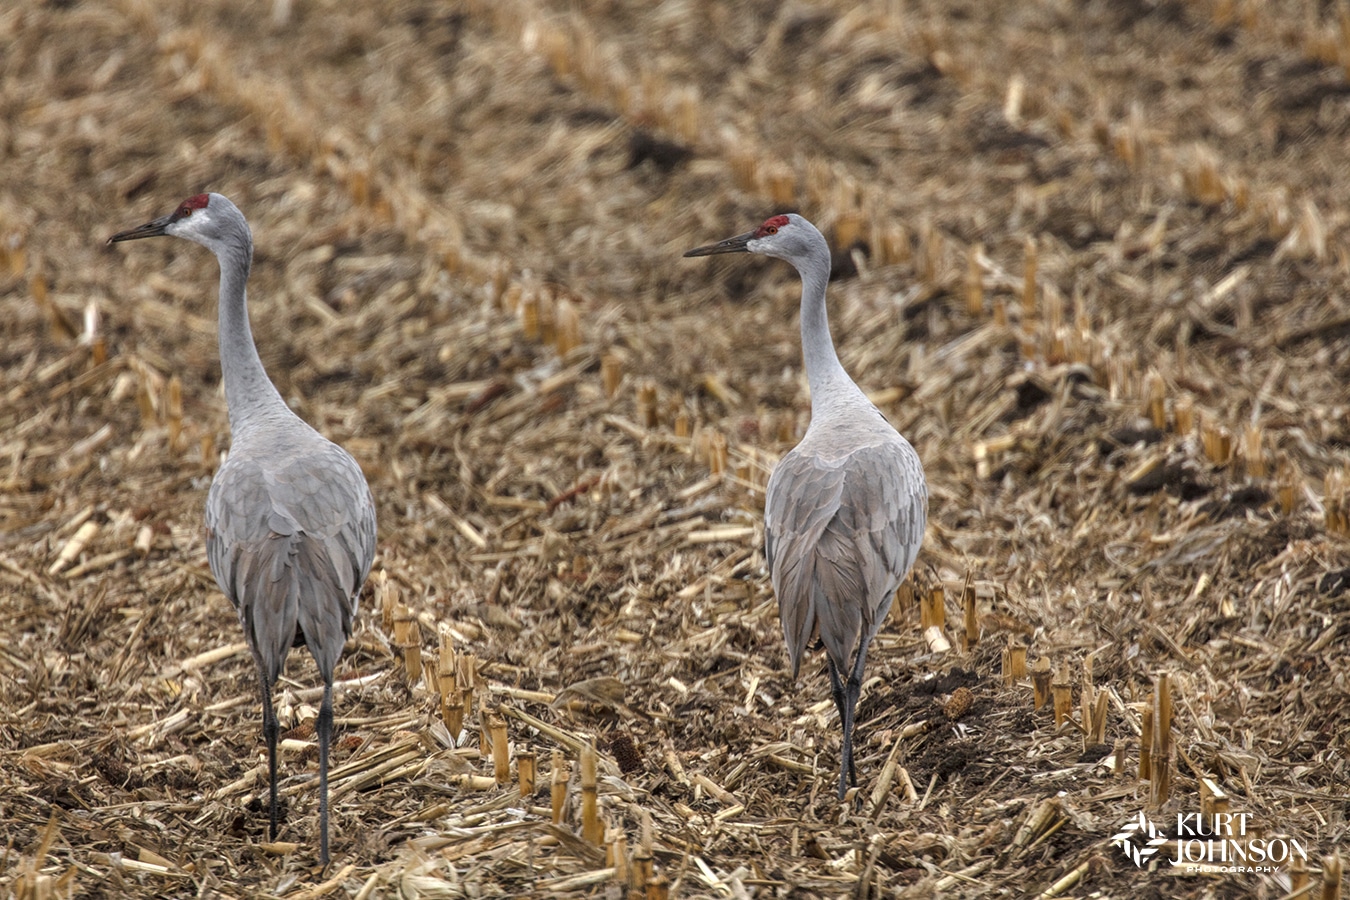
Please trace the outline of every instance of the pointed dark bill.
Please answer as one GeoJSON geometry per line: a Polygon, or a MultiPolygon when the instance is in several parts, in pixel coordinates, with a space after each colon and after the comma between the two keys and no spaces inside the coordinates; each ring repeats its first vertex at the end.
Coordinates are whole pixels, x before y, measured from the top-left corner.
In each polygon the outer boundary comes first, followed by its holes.
{"type": "Polygon", "coordinates": [[[719,242],[689,250],[682,255],[686,257],[697,257],[736,252],[748,252],[748,242],[755,237],[756,232],[748,232],[719,242]]]}
{"type": "Polygon", "coordinates": [[[164,235],[166,227],[173,219],[172,215],[167,215],[137,227],[117,233],[112,236],[107,240],[107,244],[137,239],[164,235]]]}

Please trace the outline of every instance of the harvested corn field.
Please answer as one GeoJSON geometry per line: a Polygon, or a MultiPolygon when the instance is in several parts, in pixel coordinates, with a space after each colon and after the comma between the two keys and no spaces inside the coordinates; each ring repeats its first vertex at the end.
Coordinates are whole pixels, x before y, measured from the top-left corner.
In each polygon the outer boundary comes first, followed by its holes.
{"type": "Polygon", "coordinates": [[[783,897],[1339,897],[1346,833],[1350,583],[1349,36],[1339,9],[1312,2],[629,2],[598,0],[216,2],[13,3],[0,11],[0,767],[0,886],[18,896],[783,897]],[[317,867],[317,668],[296,651],[278,687],[284,820],[277,842],[267,839],[265,755],[253,662],[205,560],[201,510],[229,437],[216,342],[216,265],[205,250],[179,241],[103,243],[206,189],[231,196],[253,224],[252,319],[264,365],[291,407],[361,462],[379,507],[378,554],[338,676],[332,790],[333,864],[317,867]],[[816,222],[834,246],[831,319],[842,362],[921,455],[931,491],[927,541],[871,654],[857,719],[858,795],[843,809],[834,800],[841,732],[819,652],[793,682],[762,553],[764,484],[809,421],[792,268],[764,258],[682,260],[681,253],[794,209],[816,222]],[[1196,873],[1176,865],[1260,847],[1272,872],[1196,873]],[[1225,812],[1226,834],[1186,831],[1225,812]]]}

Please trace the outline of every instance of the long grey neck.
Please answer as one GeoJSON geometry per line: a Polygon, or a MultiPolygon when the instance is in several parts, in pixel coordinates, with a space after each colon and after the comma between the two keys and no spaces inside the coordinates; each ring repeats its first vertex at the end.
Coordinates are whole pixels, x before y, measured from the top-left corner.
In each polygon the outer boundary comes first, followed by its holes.
{"type": "Polygon", "coordinates": [[[797,267],[802,280],[802,293],[800,313],[803,359],[810,388],[813,418],[819,413],[854,400],[866,401],[865,397],[844,369],[838,357],[830,332],[826,306],[826,289],[830,268],[829,250],[823,239],[797,267]]]}
{"type": "Polygon", "coordinates": [[[252,250],[251,240],[246,237],[242,242],[233,242],[217,251],[221,271],[219,301],[219,348],[223,378],[233,440],[238,441],[253,423],[272,418],[293,415],[268,377],[261,362],[251,333],[246,300],[246,283],[251,266],[252,250]]]}

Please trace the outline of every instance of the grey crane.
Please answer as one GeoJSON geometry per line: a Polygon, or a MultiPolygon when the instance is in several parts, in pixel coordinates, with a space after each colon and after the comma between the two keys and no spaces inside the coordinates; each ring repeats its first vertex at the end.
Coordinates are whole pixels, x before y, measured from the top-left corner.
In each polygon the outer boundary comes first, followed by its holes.
{"type": "Polygon", "coordinates": [[[803,358],[810,389],[811,420],[803,439],[775,466],[767,486],[765,518],[766,555],[795,680],[807,645],[817,635],[826,650],[833,698],[844,728],[838,798],[845,799],[848,781],[857,784],[852,742],[854,719],[868,647],[884,622],[898,588],[918,555],[926,526],[928,493],[919,455],[872,404],[841,365],[829,332],[825,294],[832,261],[827,242],[813,224],[797,214],[772,216],[756,230],[686,252],[686,258],[744,251],[784,259],[796,268],[803,282],[800,311],[803,358]]]}
{"type": "Polygon", "coordinates": [[[217,584],[235,607],[258,670],[268,753],[270,839],[276,839],[278,814],[276,749],[279,729],[270,695],[292,646],[308,646],[325,684],[319,718],[321,863],[329,862],[327,774],[333,723],[332,692],[334,668],[353,626],[358,594],[372,564],[376,540],[375,510],[369,487],[357,462],[344,450],[321,435],[289,409],[263,369],[249,326],[246,291],[253,250],[251,231],[241,211],[225,196],[211,192],[186,199],[173,213],[111,237],[109,243],[166,235],[190,239],[215,253],[220,266],[218,345],[233,442],[227,460],[214,476],[207,499],[205,517],[208,560],[217,584]]]}

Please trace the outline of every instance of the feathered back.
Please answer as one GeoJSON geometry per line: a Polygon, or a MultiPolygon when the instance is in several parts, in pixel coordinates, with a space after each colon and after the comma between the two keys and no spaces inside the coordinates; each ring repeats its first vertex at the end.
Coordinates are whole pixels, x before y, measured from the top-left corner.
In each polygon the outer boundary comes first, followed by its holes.
{"type": "Polygon", "coordinates": [[[872,640],[889,610],[894,593],[916,559],[926,526],[927,490],[917,456],[905,440],[892,432],[888,440],[867,444],[845,455],[817,455],[805,439],[775,467],[768,486],[766,504],[766,553],[794,674],[798,673],[803,652],[817,632],[838,668],[849,670],[861,642],[872,640]]]}

